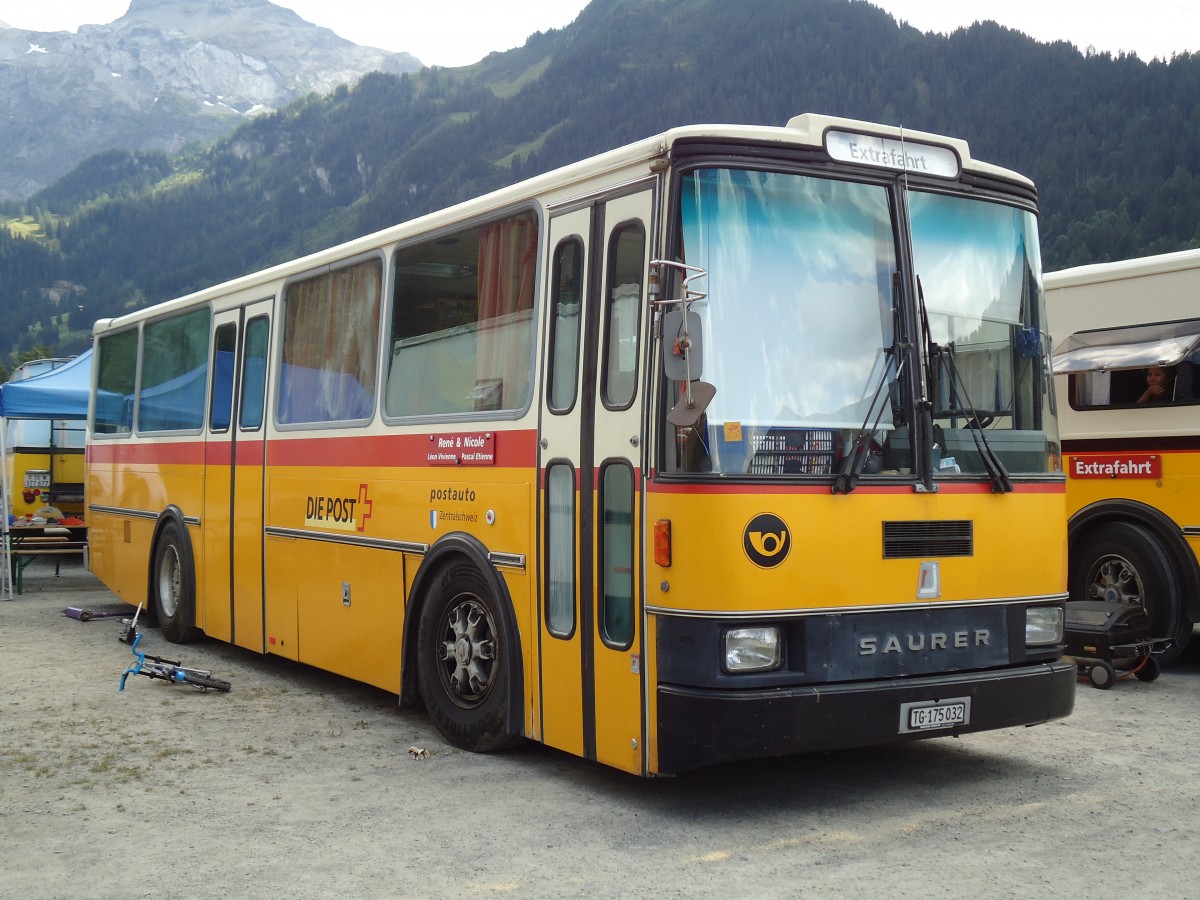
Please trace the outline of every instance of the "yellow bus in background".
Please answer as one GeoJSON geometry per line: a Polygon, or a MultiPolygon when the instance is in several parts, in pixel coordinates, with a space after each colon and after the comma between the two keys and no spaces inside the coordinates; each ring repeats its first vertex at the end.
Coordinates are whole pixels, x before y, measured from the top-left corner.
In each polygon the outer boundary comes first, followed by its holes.
{"type": "MultiPolygon", "coordinates": [[[[84,504],[84,459],[86,430],[84,421],[65,419],[35,419],[13,418],[7,424],[4,465],[11,491],[9,512],[18,517],[35,517],[49,509],[61,511],[64,515],[82,517],[84,504]]],[[[70,358],[50,358],[26,362],[16,367],[8,382],[18,382],[53,371],[70,362],[70,358]]]]}
{"type": "Polygon", "coordinates": [[[1200,378],[1200,249],[1087,266],[1046,274],[1045,283],[1054,350],[1055,378],[1067,475],[1070,522],[1070,593],[1072,600],[1100,600],[1145,606],[1150,616],[1152,637],[1171,643],[1159,656],[1165,665],[1182,653],[1200,616],[1200,422],[1197,418],[1200,378]]]}
{"type": "Polygon", "coordinates": [[[358,679],[423,705],[450,743],[490,751],[528,738],[639,775],[674,774],[706,764],[1036,724],[1072,711],[1077,669],[1061,656],[1066,574],[1065,504],[1043,308],[1035,188],[1024,176],[973,159],[965,141],[862,122],[804,114],[779,127],[682,126],[365,238],[97,325],[88,454],[91,567],[128,604],[148,603],[170,641],[207,636],[358,679]]]}

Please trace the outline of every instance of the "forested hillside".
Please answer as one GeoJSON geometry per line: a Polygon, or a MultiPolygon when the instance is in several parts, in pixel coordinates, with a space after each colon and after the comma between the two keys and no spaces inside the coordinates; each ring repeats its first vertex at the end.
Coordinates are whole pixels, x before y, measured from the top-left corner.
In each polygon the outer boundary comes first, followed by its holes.
{"type": "Polygon", "coordinates": [[[1046,269],[1200,246],[1200,53],[1147,63],[1135,57],[1081,54],[1067,43],[1045,45],[991,23],[943,36],[919,33],[862,0],[594,0],[568,29],[533,36],[523,48],[491,56],[472,67],[399,76],[374,74],[327,97],[310,97],[276,114],[253,121],[213,147],[182,156],[109,153],[89,161],[61,182],[7,211],[21,225],[0,233],[0,358],[38,343],[65,354],[82,348],[93,319],[176,295],[361,234],[675,125],[703,122],[778,124],[806,110],[855,117],[966,138],[976,157],[1021,171],[1039,183],[1046,269]]]}

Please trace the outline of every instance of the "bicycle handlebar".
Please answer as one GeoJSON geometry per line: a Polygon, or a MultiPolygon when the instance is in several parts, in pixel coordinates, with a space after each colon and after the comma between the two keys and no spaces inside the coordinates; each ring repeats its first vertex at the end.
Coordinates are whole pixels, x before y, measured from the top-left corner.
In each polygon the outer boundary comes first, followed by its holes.
{"type": "Polygon", "coordinates": [[[231,691],[231,683],[212,677],[211,671],[183,667],[180,662],[146,654],[138,649],[143,635],[137,628],[137,620],[143,606],[139,603],[133,619],[127,623],[119,637],[122,642],[129,644],[136,661],[122,673],[118,691],[124,691],[127,678],[132,674],[140,674],[155,679],[167,680],[175,683],[188,684],[204,692],[211,688],[224,692],[231,691]]]}

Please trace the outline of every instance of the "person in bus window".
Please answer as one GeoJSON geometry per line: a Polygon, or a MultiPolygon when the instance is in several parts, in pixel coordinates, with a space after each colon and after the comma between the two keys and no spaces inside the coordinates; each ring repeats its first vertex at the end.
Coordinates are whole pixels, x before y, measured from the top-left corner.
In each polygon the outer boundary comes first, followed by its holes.
{"type": "Polygon", "coordinates": [[[1172,400],[1172,392],[1174,377],[1166,368],[1159,366],[1149,366],[1146,371],[1146,377],[1147,387],[1137,401],[1138,404],[1168,401],[1172,400]]]}

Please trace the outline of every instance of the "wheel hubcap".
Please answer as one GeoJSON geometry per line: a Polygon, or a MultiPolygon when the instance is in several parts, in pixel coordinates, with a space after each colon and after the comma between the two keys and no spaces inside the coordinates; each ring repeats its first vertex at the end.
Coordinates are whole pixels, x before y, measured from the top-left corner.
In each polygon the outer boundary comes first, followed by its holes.
{"type": "Polygon", "coordinates": [[[169,617],[173,617],[177,612],[181,585],[181,567],[177,550],[174,546],[168,546],[164,555],[158,581],[160,605],[164,614],[169,617]]]}
{"type": "Polygon", "coordinates": [[[1141,581],[1135,568],[1126,559],[1116,556],[1110,556],[1099,561],[1094,569],[1093,576],[1089,581],[1089,593],[1093,599],[1114,603],[1144,606],[1144,595],[1141,581]]]}
{"type": "Polygon", "coordinates": [[[464,708],[476,707],[485,700],[495,680],[497,652],[496,626],[488,610],[473,596],[465,595],[455,599],[447,613],[439,653],[442,664],[443,683],[456,704],[464,708]]]}

